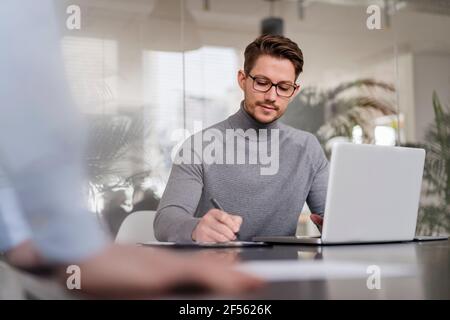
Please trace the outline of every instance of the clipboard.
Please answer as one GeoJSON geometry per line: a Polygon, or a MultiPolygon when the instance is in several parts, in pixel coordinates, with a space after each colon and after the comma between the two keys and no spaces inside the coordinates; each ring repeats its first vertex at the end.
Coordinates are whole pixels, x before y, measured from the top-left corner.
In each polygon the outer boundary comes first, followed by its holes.
{"type": "Polygon", "coordinates": [[[143,246],[166,248],[194,248],[192,249],[199,248],[230,248],[253,247],[258,247],[271,246],[271,244],[264,242],[240,241],[233,241],[217,243],[215,242],[205,242],[201,243],[191,242],[167,242],[149,241],[151,242],[139,243],[137,244],[143,246]]]}

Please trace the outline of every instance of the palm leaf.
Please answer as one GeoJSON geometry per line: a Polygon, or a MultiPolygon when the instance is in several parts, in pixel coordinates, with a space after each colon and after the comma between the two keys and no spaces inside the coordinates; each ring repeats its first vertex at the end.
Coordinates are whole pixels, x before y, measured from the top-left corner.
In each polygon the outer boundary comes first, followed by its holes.
{"type": "MultiPolygon", "coordinates": [[[[377,90],[387,91],[391,95],[396,89],[390,84],[369,79],[360,79],[353,81],[344,83],[328,91],[314,94],[310,90],[306,93],[309,100],[314,100],[316,104],[321,104],[331,111],[332,118],[320,128],[317,133],[319,140],[323,143],[336,136],[344,136],[348,138],[352,138],[353,127],[359,125],[362,130],[364,143],[374,143],[374,125],[375,119],[382,116],[395,115],[396,113],[393,103],[386,99],[374,95],[372,91],[377,90]],[[351,94],[350,91],[356,89],[360,91],[368,88],[370,94],[366,94],[361,92],[351,94]]],[[[302,101],[306,101],[305,96],[302,101]]]]}

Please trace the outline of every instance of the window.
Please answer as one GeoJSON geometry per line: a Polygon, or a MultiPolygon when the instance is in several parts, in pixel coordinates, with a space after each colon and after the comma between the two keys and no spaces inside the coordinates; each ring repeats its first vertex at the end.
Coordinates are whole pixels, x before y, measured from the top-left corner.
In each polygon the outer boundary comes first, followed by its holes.
{"type": "MultiPolygon", "coordinates": [[[[143,55],[144,87],[145,114],[150,120],[152,142],[147,142],[148,148],[146,154],[152,155],[148,161],[154,161],[162,158],[165,175],[168,175],[172,163],[171,158],[172,149],[183,135],[174,136],[174,131],[185,129],[191,134],[201,129],[223,120],[229,115],[237,110],[240,100],[240,90],[236,82],[236,75],[238,68],[238,57],[235,49],[222,47],[203,47],[197,50],[185,52],[183,61],[183,54],[179,52],[145,51],[143,55]],[[185,80],[183,84],[183,73],[185,80]]],[[[166,186],[162,185],[157,188],[162,192],[166,186]]]]}
{"type": "Polygon", "coordinates": [[[118,63],[117,60],[117,45],[115,41],[95,38],[75,37],[67,36],[62,39],[62,50],[68,81],[74,98],[78,106],[86,113],[102,113],[109,112],[116,107],[118,63]]]}

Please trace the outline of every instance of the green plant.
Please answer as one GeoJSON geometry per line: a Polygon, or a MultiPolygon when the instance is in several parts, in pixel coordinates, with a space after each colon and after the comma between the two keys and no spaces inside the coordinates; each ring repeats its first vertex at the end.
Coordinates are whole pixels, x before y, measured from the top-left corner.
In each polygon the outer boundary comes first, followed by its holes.
{"type": "Polygon", "coordinates": [[[316,134],[323,145],[324,145],[331,139],[335,137],[345,137],[351,140],[354,126],[360,126],[362,130],[363,143],[374,143],[374,137],[375,119],[384,116],[395,115],[397,114],[394,102],[394,97],[395,88],[390,84],[372,79],[359,79],[354,81],[346,82],[333,88],[325,90],[320,90],[315,87],[309,87],[302,89],[286,113],[285,122],[290,125],[316,134]]]}
{"type": "Polygon", "coordinates": [[[423,194],[422,205],[419,211],[419,217],[417,229],[417,234],[432,235],[444,232],[450,233],[450,109],[442,106],[436,92],[433,92],[433,106],[435,117],[434,122],[427,131],[425,144],[419,146],[425,148],[427,152],[424,173],[423,194]]]}
{"type": "Polygon", "coordinates": [[[335,137],[343,137],[352,138],[353,130],[354,126],[360,126],[362,130],[362,143],[374,143],[374,137],[375,119],[383,116],[394,115],[396,114],[394,102],[392,102],[395,89],[392,85],[371,79],[361,79],[354,81],[344,83],[332,89],[319,94],[319,101],[325,105],[325,109],[329,111],[329,121],[320,127],[317,133],[320,140],[324,143],[335,137]]]}
{"type": "Polygon", "coordinates": [[[91,209],[100,215],[99,199],[106,201],[110,198],[108,194],[113,194],[116,190],[121,189],[133,188],[142,180],[144,176],[149,176],[151,172],[144,162],[144,150],[143,145],[148,131],[143,120],[142,114],[138,112],[123,114],[109,114],[91,115],[87,116],[88,133],[87,160],[87,167],[88,187],[91,209]]]}
{"type": "Polygon", "coordinates": [[[88,131],[88,143],[87,154],[88,176],[91,183],[95,185],[100,186],[111,182],[112,177],[124,175],[126,169],[121,162],[133,146],[136,140],[141,140],[142,126],[137,116],[132,117],[120,115],[108,115],[102,114],[100,115],[91,115],[87,117],[88,131]]]}
{"type": "Polygon", "coordinates": [[[315,87],[309,87],[302,89],[287,111],[284,121],[289,125],[316,134],[328,155],[330,155],[330,151],[327,147],[327,142],[336,137],[343,137],[352,140],[354,126],[360,126],[362,133],[362,143],[374,143],[375,120],[379,117],[397,115],[394,101],[395,88],[390,84],[372,79],[359,79],[354,81],[346,82],[333,88],[325,90],[320,90],[315,87]]]}

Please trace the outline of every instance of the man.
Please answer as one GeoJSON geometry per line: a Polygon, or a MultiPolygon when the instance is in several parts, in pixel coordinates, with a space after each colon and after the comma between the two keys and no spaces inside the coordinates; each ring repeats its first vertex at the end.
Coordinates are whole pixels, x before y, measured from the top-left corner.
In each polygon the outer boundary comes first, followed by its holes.
{"type": "Polygon", "coordinates": [[[299,91],[296,81],[303,68],[303,55],[297,44],[282,36],[263,35],[248,45],[245,51],[244,69],[238,72],[238,83],[244,94],[244,99],[238,112],[221,122],[189,138],[181,148],[173,166],[166,189],[160,203],[154,225],[156,237],[162,241],[222,242],[236,240],[251,240],[254,236],[295,235],[298,218],[305,200],[313,213],[311,220],[320,226],[324,210],[328,176],[328,162],[318,141],[312,134],[292,128],[280,122],[289,104],[299,91]],[[240,153],[239,146],[244,146],[245,160],[258,157],[258,162],[243,163],[239,160],[231,164],[223,159],[223,149],[229,154],[240,153]],[[211,147],[205,143],[205,136],[215,136],[215,142],[224,148],[215,152],[216,160],[205,162],[205,150],[211,147]],[[262,147],[268,147],[275,163],[275,170],[267,170],[267,156],[260,152],[262,147]],[[213,207],[210,198],[215,198],[223,210],[213,207]],[[258,148],[251,147],[254,140],[258,148]],[[229,131],[235,131],[236,135],[230,135],[229,131]]]}
{"type": "Polygon", "coordinates": [[[8,262],[17,267],[33,271],[53,271],[65,286],[67,277],[66,266],[76,264],[81,270],[81,292],[95,296],[148,297],[161,294],[179,286],[194,285],[224,293],[236,293],[262,285],[259,280],[240,273],[209,259],[189,259],[161,251],[131,246],[121,246],[112,244],[103,233],[94,217],[83,208],[81,192],[83,183],[82,146],[77,114],[71,104],[65,82],[52,0],[41,0],[37,6],[34,0],[3,0],[0,4],[0,38],[5,44],[0,51],[0,135],[0,165],[9,186],[0,190],[0,251],[6,252],[8,262]]]}

